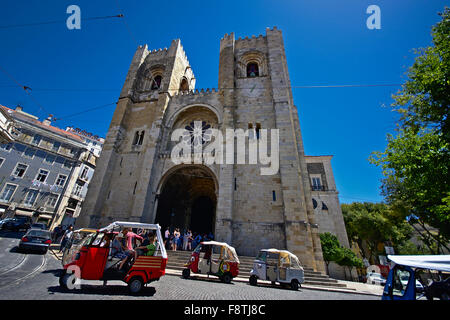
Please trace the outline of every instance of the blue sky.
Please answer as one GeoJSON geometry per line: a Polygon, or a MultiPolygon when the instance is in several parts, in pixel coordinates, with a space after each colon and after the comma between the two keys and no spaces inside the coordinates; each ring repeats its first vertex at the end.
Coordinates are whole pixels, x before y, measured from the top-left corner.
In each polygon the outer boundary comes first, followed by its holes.
{"type": "MultiPolygon", "coordinates": [[[[219,42],[225,33],[235,32],[235,38],[263,34],[266,28],[276,26],[283,31],[288,66],[292,86],[312,86],[350,84],[396,84],[405,82],[405,73],[414,60],[413,48],[423,47],[431,44],[431,26],[441,19],[437,14],[449,1],[425,0],[367,1],[363,0],[231,1],[106,1],[54,0],[22,1],[3,1],[0,5],[0,65],[11,77],[0,72],[0,104],[13,108],[19,103],[26,111],[44,118],[50,113],[60,119],[53,124],[60,127],[75,126],[105,137],[115,106],[110,106],[72,117],[65,117],[87,109],[112,103],[117,100],[136,47],[140,44],[147,44],[152,49],[168,47],[173,39],[180,38],[197,79],[196,88],[216,88],[218,80],[219,42]],[[68,30],[65,23],[68,16],[65,9],[72,4],[80,6],[82,19],[120,14],[117,3],[125,14],[125,19],[82,20],[81,30],[68,30]],[[368,30],[366,7],[375,4],[381,8],[381,30],[368,30]],[[11,28],[1,28],[5,26],[49,21],[62,21],[55,24],[11,28]],[[33,100],[9,78],[32,88],[33,100]]],[[[366,201],[382,201],[379,193],[381,170],[367,161],[371,151],[384,150],[386,143],[386,134],[394,130],[397,117],[391,110],[392,96],[400,86],[381,87],[329,88],[293,88],[294,102],[298,108],[305,148],[307,155],[333,155],[332,164],[341,202],[366,201]]]]}

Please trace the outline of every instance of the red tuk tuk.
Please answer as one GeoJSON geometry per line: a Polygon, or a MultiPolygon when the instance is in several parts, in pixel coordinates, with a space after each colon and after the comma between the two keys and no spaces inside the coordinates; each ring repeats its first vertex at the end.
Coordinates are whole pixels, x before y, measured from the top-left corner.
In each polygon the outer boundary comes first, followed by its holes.
{"type": "Polygon", "coordinates": [[[145,284],[159,280],[164,275],[167,262],[167,255],[161,235],[160,226],[157,224],[148,224],[129,222],[122,222],[118,221],[113,223],[106,227],[98,230],[87,237],[76,253],[72,254],[68,260],[64,261],[63,268],[64,268],[59,281],[61,286],[66,289],[74,289],[77,279],[90,280],[103,280],[105,284],[109,280],[121,280],[127,283],[131,294],[136,294],[140,292],[145,284]],[[119,271],[117,268],[121,260],[111,256],[111,246],[107,245],[106,236],[112,242],[114,238],[122,228],[139,229],[152,232],[156,235],[156,249],[153,256],[142,255],[134,259],[134,255],[130,258],[119,271]]]}
{"type": "Polygon", "coordinates": [[[200,243],[193,252],[189,261],[185,265],[186,269],[183,270],[182,274],[185,279],[189,279],[191,271],[197,274],[204,274],[218,276],[224,283],[230,283],[234,277],[238,276],[239,270],[239,260],[234,248],[230,246],[226,243],[213,241],[206,241],[200,243]]]}

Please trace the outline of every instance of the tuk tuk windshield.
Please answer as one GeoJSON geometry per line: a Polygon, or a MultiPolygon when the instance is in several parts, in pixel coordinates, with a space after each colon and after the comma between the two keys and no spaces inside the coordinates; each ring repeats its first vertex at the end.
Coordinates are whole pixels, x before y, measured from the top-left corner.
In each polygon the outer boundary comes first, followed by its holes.
{"type": "Polygon", "coordinates": [[[256,260],[257,260],[261,261],[266,262],[267,255],[266,251],[261,251],[258,254],[257,258],[256,256],[256,260]]]}
{"type": "Polygon", "coordinates": [[[71,239],[71,245],[70,245],[68,250],[65,250],[63,254],[62,261],[63,265],[70,263],[83,246],[87,245],[92,241],[96,234],[97,233],[89,232],[79,232],[75,231],[71,239]]]}

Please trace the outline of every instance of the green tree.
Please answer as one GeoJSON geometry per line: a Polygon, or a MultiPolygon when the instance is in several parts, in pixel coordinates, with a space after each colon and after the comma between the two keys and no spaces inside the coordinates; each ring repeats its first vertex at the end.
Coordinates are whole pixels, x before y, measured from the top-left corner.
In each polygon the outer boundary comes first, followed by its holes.
{"type": "MultiPolygon", "coordinates": [[[[345,268],[347,267],[349,270],[350,278],[353,267],[359,268],[363,268],[364,266],[363,261],[359,258],[356,255],[353,251],[349,249],[344,247],[340,247],[339,249],[340,253],[339,252],[340,258],[337,263],[345,268]]],[[[347,277],[346,275],[345,273],[345,277],[347,277]]]]}
{"type": "Polygon", "coordinates": [[[385,152],[373,152],[368,161],[381,167],[384,176],[381,189],[386,201],[397,214],[409,220],[413,226],[416,222],[423,228],[422,237],[428,241],[432,240],[437,243],[437,253],[443,252],[442,247],[448,248],[447,244],[450,239],[450,176],[449,168],[450,160],[450,119],[448,118],[450,102],[450,8],[446,8],[441,15],[442,20],[432,27],[432,45],[415,51],[417,55],[414,64],[408,69],[408,79],[399,92],[393,96],[394,102],[392,106],[400,115],[399,123],[396,136],[388,135],[388,143],[385,152]],[[436,235],[427,229],[427,225],[437,228],[440,232],[436,235]]]}
{"type": "Polygon", "coordinates": [[[356,202],[351,204],[342,204],[341,206],[348,236],[350,240],[357,243],[362,257],[366,258],[372,263],[378,263],[377,255],[382,252],[378,252],[378,244],[389,241],[396,247],[409,239],[412,232],[412,228],[408,224],[405,219],[398,215],[397,212],[391,210],[386,204],[380,203],[362,203],[356,202]],[[367,250],[363,249],[367,246],[367,250]]]}
{"type": "Polygon", "coordinates": [[[335,235],[328,232],[320,234],[320,236],[323,256],[328,272],[328,267],[330,262],[336,262],[340,261],[341,258],[342,260],[342,255],[341,246],[336,236],[335,235]]]}

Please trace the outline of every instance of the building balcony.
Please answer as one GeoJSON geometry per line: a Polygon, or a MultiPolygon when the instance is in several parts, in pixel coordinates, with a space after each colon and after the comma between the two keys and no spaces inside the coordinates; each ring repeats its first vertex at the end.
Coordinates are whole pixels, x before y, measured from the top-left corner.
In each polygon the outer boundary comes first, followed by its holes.
{"type": "Polygon", "coordinates": [[[325,186],[321,185],[312,185],[311,188],[312,191],[328,191],[328,190],[325,186]]]}

